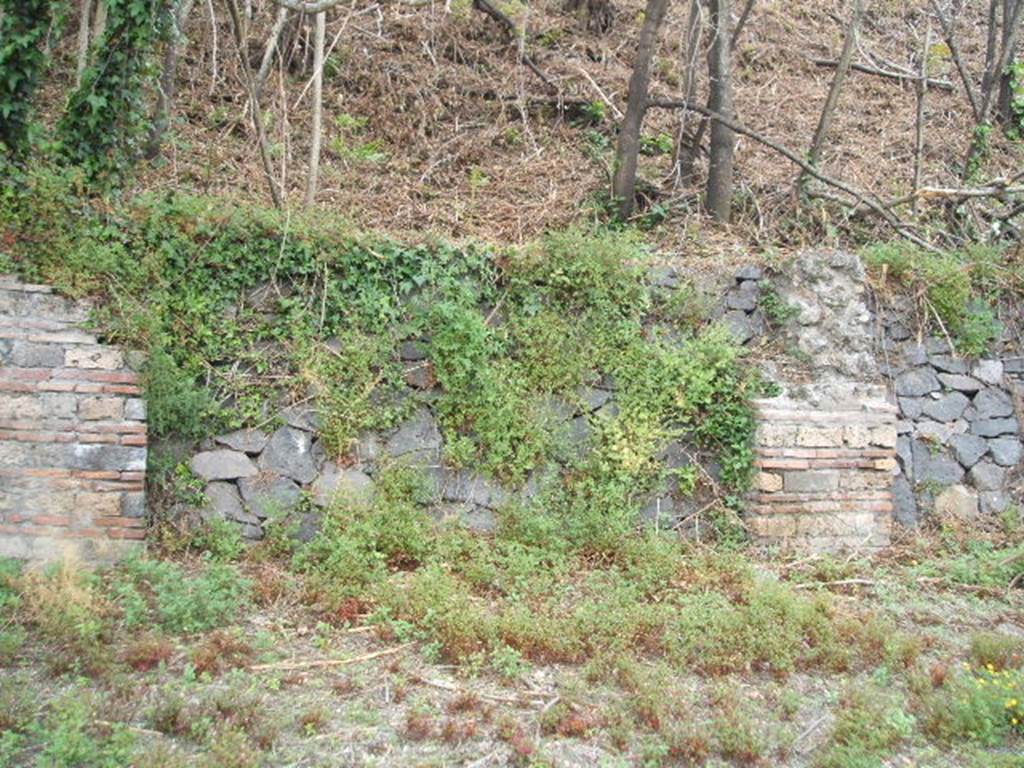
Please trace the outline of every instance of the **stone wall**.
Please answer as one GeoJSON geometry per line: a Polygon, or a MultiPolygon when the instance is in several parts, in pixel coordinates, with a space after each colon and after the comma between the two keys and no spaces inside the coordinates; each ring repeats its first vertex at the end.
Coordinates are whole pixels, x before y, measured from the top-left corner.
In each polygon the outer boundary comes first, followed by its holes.
{"type": "Polygon", "coordinates": [[[147,444],[145,413],[136,373],[128,368],[121,350],[99,344],[96,337],[81,328],[88,307],[61,298],[45,286],[24,284],[0,275],[0,556],[47,560],[73,553],[88,560],[107,560],[139,545],[145,534],[145,476],[147,444]]]}
{"type": "Polygon", "coordinates": [[[884,387],[855,391],[846,400],[815,404],[780,397],[756,401],[758,415],[756,488],[748,503],[747,525],[753,537],[766,544],[790,546],[818,551],[842,548],[873,548],[889,545],[893,511],[892,484],[896,461],[896,408],[887,401],[884,387]]]}
{"type": "Polygon", "coordinates": [[[930,514],[971,521],[981,516],[994,518],[1022,500],[1020,472],[1024,455],[1021,439],[1022,407],[1024,400],[1024,358],[1010,346],[1000,356],[974,360],[958,357],[947,339],[914,334],[906,308],[890,307],[881,310],[882,330],[879,355],[883,360],[882,369],[890,379],[900,411],[898,451],[900,474],[895,483],[896,517],[905,526],[915,526],[930,514]]]}
{"type": "Polygon", "coordinates": [[[895,455],[897,442],[896,407],[888,393],[873,354],[872,317],[863,266],[853,253],[813,250],[803,254],[771,281],[777,314],[784,314],[773,340],[783,354],[771,356],[777,361],[791,359],[792,367],[765,362],[770,377],[782,387],[782,395],[757,401],[759,424],[755,447],[758,475],[747,505],[747,526],[756,542],[818,551],[845,548],[876,548],[889,544],[893,509],[892,485],[897,466],[895,455]]]}

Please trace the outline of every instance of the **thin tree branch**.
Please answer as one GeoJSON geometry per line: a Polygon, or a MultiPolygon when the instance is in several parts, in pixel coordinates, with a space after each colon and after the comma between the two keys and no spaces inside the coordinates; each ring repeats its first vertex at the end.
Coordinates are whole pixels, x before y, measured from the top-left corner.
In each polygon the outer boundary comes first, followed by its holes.
{"type": "Polygon", "coordinates": [[[738,19],[730,39],[730,49],[735,50],[755,3],[755,0],[747,0],[747,1],[738,19]]]}
{"type": "MultiPolygon", "coordinates": [[[[849,68],[856,71],[867,74],[895,80],[902,82],[907,81],[916,81],[919,77],[913,74],[889,71],[868,65],[851,62],[849,68]]],[[[950,91],[954,90],[954,84],[945,80],[929,78],[927,83],[929,87],[950,91]]],[[[825,59],[811,59],[815,65],[821,67],[838,67],[840,61],[825,59]]]]}
{"type": "Polygon", "coordinates": [[[273,26],[267,40],[259,69],[255,77],[256,94],[261,94],[273,60],[273,56],[279,43],[280,37],[287,21],[288,7],[280,6],[273,26]]]}
{"type": "Polygon", "coordinates": [[[263,167],[264,173],[273,203],[278,208],[282,208],[282,197],[273,176],[273,170],[270,159],[270,155],[262,119],[262,114],[253,76],[246,53],[244,30],[240,13],[235,0],[226,0],[232,22],[232,27],[235,38],[237,54],[250,100],[251,115],[257,138],[258,149],[263,167]]]}
{"type": "MultiPolygon", "coordinates": [[[[836,108],[843,84],[850,68],[866,0],[854,0],[854,7],[845,33],[843,46],[836,70],[807,155],[808,163],[813,166],[817,165],[836,108]]],[[[797,190],[802,188],[807,174],[801,171],[796,181],[797,190]]]]}
{"type": "Polygon", "coordinates": [[[780,144],[758,132],[695,103],[678,100],[653,100],[648,102],[649,108],[680,109],[692,110],[726,126],[731,130],[759,142],[785,157],[806,172],[809,176],[846,193],[881,217],[899,235],[932,252],[939,252],[938,248],[914,233],[888,209],[872,195],[857,189],[843,181],[827,175],[811,165],[796,152],[780,144]]]}
{"type": "Polygon", "coordinates": [[[976,121],[980,119],[980,103],[966,67],[956,39],[954,23],[956,19],[951,20],[946,18],[937,0],[929,0],[943,31],[943,35],[966,92],[974,117],[976,121]]]}

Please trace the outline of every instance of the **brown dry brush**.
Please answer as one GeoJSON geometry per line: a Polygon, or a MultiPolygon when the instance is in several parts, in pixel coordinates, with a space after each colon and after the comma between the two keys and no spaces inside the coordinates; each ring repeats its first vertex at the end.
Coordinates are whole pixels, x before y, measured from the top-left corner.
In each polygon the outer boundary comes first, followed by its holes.
{"type": "MultiPolygon", "coordinates": [[[[512,22],[513,29],[468,2],[444,4],[405,0],[390,3],[336,4],[326,11],[322,159],[316,199],[320,207],[371,228],[385,227],[397,235],[425,232],[519,243],[609,204],[610,156],[635,56],[644,0],[616,0],[611,24],[591,25],[557,0],[526,6],[489,4],[512,22]],[[605,117],[588,121],[589,104],[605,104],[605,117]]],[[[886,206],[909,233],[944,246],[999,223],[1009,233],[1020,214],[1020,197],[995,184],[992,196],[956,195],[976,119],[960,68],[979,93],[986,60],[986,4],[969,2],[956,15],[946,0],[869,4],[816,169],[886,206]],[[929,77],[946,85],[930,88],[923,109],[923,144],[917,153],[921,31],[929,24],[947,38],[944,20],[952,25],[954,44],[947,55],[933,46],[929,77]],[[912,218],[915,159],[920,156],[921,187],[946,191],[918,199],[919,218],[912,218]],[[954,230],[946,212],[968,212],[954,230]],[[949,237],[932,237],[933,228],[947,230],[949,237]]],[[[273,177],[285,207],[298,207],[308,186],[314,43],[313,16],[289,11],[284,22],[278,4],[254,2],[252,16],[232,25],[231,4],[196,2],[182,22],[183,41],[164,161],[141,169],[140,186],[159,189],[189,188],[246,200],[267,200],[267,177],[273,177]],[[267,163],[260,161],[259,124],[264,126],[267,163]],[[253,91],[263,123],[254,122],[253,91]]],[[[732,229],[707,232],[700,247],[693,238],[706,171],[707,129],[695,147],[696,173],[680,179],[668,154],[639,157],[643,204],[659,204],[680,225],[659,227],[651,235],[664,250],[697,256],[769,241],[796,246],[821,238],[823,221],[857,227],[863,236],[888,236],[889,224],[854,196],[813,184],[801,225],[794,227],[793,165],[771,147],[740,134],[735,155],[736,179],[732,229]]],[[[782,4],[734,2],[733,25],[748,15],[732,54],[736,121],[802,156],[811,143],[835,70],[823,62],[838,60],[851,4],[837,0],[797,0],[782,4]]],[[[688,6],[678,3],[667,11],[651,66],[650,97],[653,101],[689,101],[683,92],[688,6]]],[[[982,178],[1010,179],[1019,166],[1018,150],[996,130],[982,178]]],[[[650,110],[643,121],[642,136],[677,135],[679,111],[650,110]]],[[[694,72],[696,104],[707,104],[707,48],[710,36],[704,34],[694,72]]],[[[73,78],[77,27],[71,22],[54,52],[73,78]]],[[[43,114],[56,115],[65,89],[53,84],[44,89],[43,114]]]]}

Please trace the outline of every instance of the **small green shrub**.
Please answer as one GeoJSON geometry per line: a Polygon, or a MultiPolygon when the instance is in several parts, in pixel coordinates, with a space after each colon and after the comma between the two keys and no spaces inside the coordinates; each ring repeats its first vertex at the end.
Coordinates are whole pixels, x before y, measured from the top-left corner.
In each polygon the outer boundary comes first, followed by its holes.
{"type": "Polygon", "coordinates": [[[32,726],[31,735],[38,744],[36,765],[46,768],[120,768],[130,763],[135,739],[127,727],[120,724],[102,728],[97,727],[96,720],[104,718],[96,716],[96,704],[89,695],[83,696],[81,690],[69,694],[55,702],[46,718],[32,726]]]}
{"type": "Polygon", "coordinates": [[[142,379],[147,402],[147,421],[149,433],[158,438],[174,435],[195,440],[200,439],[214,433],[223,423],[219,410],[207,389],[198,386],[193,378],[161,347],[156,347],[149,356],[142,379]]]}
{"type": "Polygon", "coordinates": [[[938,254],[925,251],[901,242],[876,245],[864,250],[866,263],[875,270],[883,270],[922,298],[921,316],[929,323],[941,324],[943,329],[952,336],[960,353],[969,356],[982,355],[1001,330],[992,303],[1009,282],[1004,279],[1000,281],[992,276],[1002,272],[1001,257],[997,252],[976,247],[961,252],[938,254]]]}
{"type": "Polygon", "coordinates": [[[138,558],[126,560],[120,567],[111,588],[115,598],[122,611],[124,623],[131,628],[154,622],[167,631],[190,633],[202,631],[227,624],[234,620],[245,606],[251,590],[251,583],[240,576],[235,568],[227,564],[212,562],[205,565],[198,573],[189,574],[173,562],[138,558]]]}
{"type": "Polygon", "coordinates": [[[906,713],[902,700],[877,689],[855,688],[846,692],[839,701],[835,721],[829,742],[816,758],[815,765],[819,768],[872,768],[883,765],[883,761],[890,756],[897,745],[911,736],[915,725],[915,717],[906,713]]]}
{"type": "Polygon", "coordinates": [[[193,534],[191,543],[192,547],[205,554],[213,561],[220,563],[234,562],[240,559],[247,549],[241,534],[240,526],[230,521],[221,519],[213,519],[206,522],[193,534]]]}
{"type": "Polygon", "coordinates": [[[1024,674],[1020,669],[996,670],[994,666],[956,673],[940,688],[925,695],[922,702],[922,719],[924,731],[931,737],[950,744],[973,742],[983,746],[992,747],[1003,745],[1012,733],[1024,733],[1024,674]]]}
{"type": "Polygon", "coordinates": [[[977,633],[971,637],[969,653],[971,662],[979,668],[991,667],[997,670],[1021,667],[1024,663],[1024,641],[1018,638],[992,632],[977,633]]]}
{"type": "Polygon", "coordinates": [[[758,300],[758,306],[764,315],[769,324],[778,329],[799,314],[799,308],[785,301],[770,282],[766,281],[762,285],[758,300]]]}

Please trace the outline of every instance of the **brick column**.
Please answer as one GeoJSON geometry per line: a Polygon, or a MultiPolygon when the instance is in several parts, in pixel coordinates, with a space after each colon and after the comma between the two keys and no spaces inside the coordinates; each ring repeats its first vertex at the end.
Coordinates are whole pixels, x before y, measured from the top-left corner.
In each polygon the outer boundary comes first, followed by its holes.
{"type": "Polygon", "coordinates": [[[121,350],[99,344],[95,336],[79,327],[86,316],[86,307],[56,296],[48,286],[28,285],[0,275],[0,555],[44,561],[73,553],[87,560],[110,560],[139,545],[145,534],[145,477],[147,441],[144,405],[135,372],[127,367],[121,350]]]}
{"type": "Polygon", "coordinates": [[[892,485],[896,468],[896,407],[886,401],[884,390],[879,388],[870,395],[819,403],[780,398],[756,400],[759,423],[756,446],[758,474],[749,500],[747,522],[751,535],[760,543],[819,551],[847,548],[878,548],[889,544],[893,510],[892,485]]]}

